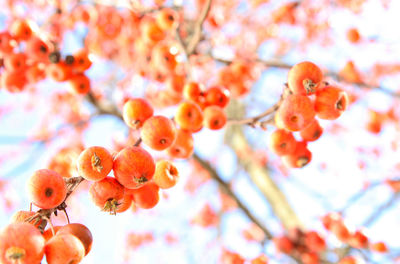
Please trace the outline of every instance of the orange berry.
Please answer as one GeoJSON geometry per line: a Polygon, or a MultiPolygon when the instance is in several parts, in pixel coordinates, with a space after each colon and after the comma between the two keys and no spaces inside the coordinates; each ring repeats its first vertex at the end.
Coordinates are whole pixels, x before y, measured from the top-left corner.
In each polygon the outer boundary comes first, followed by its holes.
{"type": "Polygon", "coordinates": [[[59,228],[59,229],[56,234],[58,235],[65,234],[70,234],[78,238],[81,242],[84,247],[85,251],[85,256],[90,252],[92,245],[93,240],[92,235],[90,231],[85,225],[78,223],[71,223],[59,228]]]}
{"type": "Polygon", "coordinates": [[[103,179],[109,174],[113,167],[113,159],[112,155],[108,151],[108,150],[102,147],[98,146],[94,146],[86,149],[82,152],[78,158],[77,162],[78,174],[87,180],[92,181],[98,181],[103,179]]]}
{"type": "Polygon", "coordinates": [[[15,39],[16,38],[18,40],[28,40],[32,35],[32,30],[26,20],[15,20],[11,26],[11,32],[15,39]]]}
{"type": "Polygon", "coordinates": [[[13,39],[9,32],[6,31],[0,32],[0,52],[6,53],[4,54],[10,53],[13,51],[13,47],[11,43],[11,42],[13,39]]]}
{"type": "Polygon", "coordinates": [[[82,260],[85,255],[85,249],[83,245],[79,239],[75,236],[71,234],[57,234],[47,241],[45,248],[46,260],[48,264],[73,263],[78,263],[82,260]]]}
{"type": "Polygon", "coordinates": [[[368,238],[362,231],[358,230],[357,231],[353,233],[350,237],[348,242],[350,246],[354,247],[355,248],[359,248],[359,249],[368,247],[369,240],[368,238]]]}
{"type": "Polygon", "coordinates": [[[197,102],[201,101],[198,99],[202,96],[203,92],[203,86],[200,84],[196,82],[188,82],[190,83],[186,83],[183,89],[183,94],[185,99],[189,100],[190,101],[197,102]]]}
{"type": "Polygon", "coordinates": [[[165,160],[161,160],[156,163],[156,168],[153,180],[161,189],[167,189],[172,187],[175,186],[179,178],[179,174],[177,168],[170,162],[165,160]]]}
{"type": "Polygon", "coordinates": [[[152,116],[145,121],[141,129],[141,137],[144,143],[150,147],[155,150],[163,150],[167,148],[173,144],[175,140],[176,136],[176,130],[175,125],[172,120],[166,117],[162,116],[152,116]]]}
{"type": "Polygon", "coordinates": [[[370,249],[372,250],[380,253],[384,253],[388,252],[388,249],[385,243],[383,242],[378,242],[370,244],[370,249]]]}
{"type": "Polygon", "coordinates": [[[125,189],[124,197],[123,198],[120,204],[119,203],[117,210],[116,208],[116,213],[121,213],[126,211],[130,208],[133,201],[132,202],[132,197],[129,191],[126,191],[130,189],[125,189]]]}
{"type": "Polygon", "coordinates": [[[305,252],[301,254],[301,259],[303,264],[320,264],[319,257],[317,253],[315,252],[305,252]]]}
{"type": "Polygon", "coordinates": [[[167,44],[163,43],[159,43],[153,48],[152,53],[152,62],[155,68],[159,70],[162,74],[173,72],[178,64],[177,60],[176,59],[176,54],[171,53],[171,46],[167,44]]]}
{"type": "Polygon", "coordinates": [[[152,179],[155,171],[155,165],[154,161],[152,157],[147,151],[142,148],[138,147],[126,147],[119,152],[115,158],[113,167],[114,175],[119,182],[124,186],[131,189],[139,187],[147,182],[152,179]]]}
{"type": "Polygon", "coordinates": [[[160,41],[164,39],[165,37],[165,33],[158,25],[155,21],[154,19],[147,19],[143,21],[142,21],[140,25],[141,35],[142,33],[142,38],[148,43],[155,43],[160,41]]]}
{"type": "Polygon", "coordinates": [[[183,129],[192,131],[193,132],[197,131],[197,130],[201,129],[203,121],[203,115],[202,111],[198,105],[192,102],[182,102],[178,107],[175,116],[175,120],[178,125],[183,129]]]}
{"type": "Polygon", "coordinates": [[[45,240],[40,232],[36,227],[31,224],[27,223],[12,223],[7,226],[0,234],[0,262],[3,264],[39,264],[41,261],[44,255],[45,240]]]}
{"type": "Polygon", "coordinates": [[[346,257],[345,257],[338,262],[338,264],[357,264],[357,260],[352,256],[348,256],[346,257]]]}
{"type": "Polygon", "coordinates": [[[89,93],[90,89],[91,89],[90,80],[85,74],[79,73],[72,76],[69,81],[70,85],[71,88],[74,93],[84,95],[88,93],[89,93]]]}
{"type": "Polygon", "coordinates": [[[277,237],[273,238],[273,241],[278,251],[288,254],[290,254],[294,248],[294,245],[292,241],[286,236],[279,236],[281,237],[277,237]]]}
{"type": "Polygon", "coordinates": [[[7,90],[12,93],[21,92],[24,88],[27,83],[27,80],[25,76],[25,71],[21,70],[17,71],[5,71],[0,75],[1,79],[2,85],[7,90]]]}
{"type": "Polygon", "coordinates": [[[146,184],[137,189],[131,190],[133,200],[136,206],[140,208],[146,209],[150,209],[156,206],[159,201],[159,189],[158,185],[153,182],[150,182],[146,184]]]}
{"type": "Polygon", "coordinates": [[[266,264],[268,263],[268,259],[266,255],[265,254],[261,254],[261,255],[254,259],[252,259],[250,264],[266,264]]]}
{"type": "Polygon", "coordinates": [[[228,90],[222,87],[217,86],[213,86],[207,90],[205,95],[206,105],[215,105],[219,106],[223,108],[229,103],[230,98],[230,94],[228,90]]]}
{"type": "Polygon", "coordinates": [[[306,142],[297,142],[294,151],[290,154],[283,156],[283,161],[286,166],[292,168],[301,168],[308,164],[311,161],[312,157],[312,153],[308,150],[306,142]]]}
{"type": "Polygon", "coordinates": [[[308,61],[304,61],[295,65],[289,70],[288,77],[288,82],[289,88],[294,94],[309,95],[315,93],[317,89],[318,89],[323,78],[323,74],[319,67],[313,63],[308,61]]]}
{"type": "Polygon", "coordinates": [[[360,41],[361,37],[359,31],[355,28],[351,28],[348,30],[346,35],[348,40],[352,43],[358,43],[360,41]]]}
{"type": "Polygon", "coordinates": [[[339,88],[334,86],[327,86],[317,91],[316,95],[315,106],[315,110],[318,117],[322,119],[332,120],[336,119],[348,108],[349,100],[346,92],[339,88]]]}
{"type": "Polygon", "coordinates": [[[270,135],[268,143],[271,150],[277,155],[281,156],[290,154],[294,152],[297,143],[292,133],[283,129],[277,129],[270,135]]]}
{"type": "Polygon", "coordinates": [[[315,114],[314,106],[311,100],[307,96],[296,94],[291,94],[284,99],[280,106],[277,114],[280,115],[282,122],[286,129],[292,131],[299,131],[306,127],[314,120],[315,114]]]}
{"type": "Polygon", "coordinates": [[[71,78],[72,74],[72,68],[68,65],[63,62],[58,62],[60,63],[55,63],[49,64],[46,68],[46,74],[54,80],[58,82],[61,82],[66,81],[66,80],[71,78]]]}
{"type": "Polygon", "coordinates": [[[30,66],[26,69],[25,73],[27,80],[30,83],[36,83],[46,78],[46,74],[43,68],[40,67],[39,64],[35,64],[30,66]]]}
{"type": "Polygon", "coordinates": [[[61,204],[65,200],[67,192],[66,185],[63,178],[56,172],[46,169],[42,169],[36,171],[30,178],[27,183],[28,189],[28,193],[33,204],[43,209],[47,209],[54,208],[61,204]]]}
{"type": "Polygon", "coordinates": [[[177,129],[177,134],[175,142],[168,148],[166,150],[169,156],[173,157],[174,158],[186,159],[190,157],[193,153],[194,149],[193,137],[191,132],[186,130],[181,129],[177,129]]]}
{"type": "Polygon", "coordinates": [[[227,118],[225,113],[222,108],[216,105],[210,105],[205,108],[203,112],[203,116],[204,116],[203,122],[204,126],[212,130],[216,130],[220,129],[224,127],[227,121],[227,118]]]}
{"type": "Polygon", "coordinates": [[[315,120],[312,122],[306,127],[300,131],[300,135],[304,141],[314,141],[318,139],[322,134],[323,133],[323,129],[320,125],[317,119],[313,119],[315,120]]]}
{"type": "Polygon", "coordinates": [[[5,57],[4,62],[5,67],[7,70],[14,71],[24,69],[27,67],[26,61],[27,59],[27,57],[25,53],[12,53],[14,54],[9,54],[9,55],[5,57]]]}
{"type": "Polygon", "coordinates": [[[91,67],[92,63],[89,58],[86,50],[81,50],[79,51],[73,55],[74,60],[72,64],[73,69],[77,72],[82,73],[91,67]]]}
{"type": "Polygon", "coordinates": [[[326,248],[326,243],[324,239],[315,231],[310,231],[306,233],[305,236],[304,240],[307,247],[310,251],[319,252],[324,251],[326,248]]]}
{"type": "Polygon", "coordinates": [[[185,75],[175,74],[173,74],[168,80],[166,84],[168,90],[169,90],[180,95],[181,95],[183,91],[186,78],[185,75]]]}
{"type": "Polygon", "coordinates": [[[107,177],[102,180],[95,182],[90,186],[89,193],[91,198],[95,205],[112,214],[114,214],[124,195],[124,188],[115,178],[107,177]]]}
{"type": "Polygon", "coordinates": [[[25,49],[26,54],[32,58],[33,60],[42,62],[46,62],[48,61],[49,49],[48,45],[39,38],[37,37],[33,36],[27,41],[26,46],[26,51],[25,49]]]}
{"type": "Polygon", "coordinates": [[[178,25],[178,15],[176,11],[172,9],[168,8],[163,8],[163,9],[159,11],[156,17],[156,21],[158,26],[163,30],[171,30],[177,27],[178,25]]]}
{"type": "Polygon", "coordinates": [[[130,127],[134,129],[137,129],[141,127],[146,120],[152,116],[154,111],[152,107],[147,101],[147,100],[140,98],[133,98],[128,101],[124,104],[123,111],[123,118],[126,124],[130,127]]]}

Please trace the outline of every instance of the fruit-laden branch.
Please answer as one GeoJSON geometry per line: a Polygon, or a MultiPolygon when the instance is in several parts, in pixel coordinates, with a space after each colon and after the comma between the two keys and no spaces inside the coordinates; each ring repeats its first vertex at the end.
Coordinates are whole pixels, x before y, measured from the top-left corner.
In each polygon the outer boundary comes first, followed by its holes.
{"type": "MultiPolygon", "coordinates": [[[[199,158],[198,156],[194,154],[194,158],[203,165],[203,167],[209,171],[213,179],[216,180],[222,189],[226,193],[235,200],[239,207],[249,218],[253,222],[262,229],[268,239],[272,239],[272,236],[268,229],[260,223],[244,204],[240,200],[236,195],[231,189],[231,188],[227,183],[223,181],[213,168],[207,163],[199,158]]],[[[89,96],[88,99],[97,109],[101,113],[114,115],[122,120],[122,116],[118,111],[117,113],[113,112],[108,112],[110,108],[105,108],[103,104],[99,103],[93,96],[89,96]]],[[[135,142],[140,144],[141,140],[137,140],[139,141],[135,142]]]]}
{"type": "Polygon", "coordinates": [[[193,158],[198,162],[199,162],[201,166],[209,172],[211,177],[218,183],[223,192],[224,192],[232,198],[247,217],[263,231],[267,239],[272,239],[273,237],[270,231],[256,218],[242,202],[232,190],[229,184],[224,181],[219,175],[216,171],[208,162],[204,160],[196,154],[193,154],[193,158]]]}
{"type": "MultiPolygon", "coordinates": [[[[345,83],[350,85],[354,85],[359,88],[362,89],[378,90],[386,94],[391,96],[400,98],[400,93],[395,92],[386,88],[382,86],[378,86],[361,81],[362,82],[351,82],[347,80],[344,80],[337,72],[331,71],[329,71],[324,74],[333,78],[340,82],[345,83]]],[[[294,65],[288,64],[280,60],[266,60],[258,58],[252,62],[263,64],[266,67],[270,68],[274,68],[289,69],[294,65]]],[[[208,56],[215,60],[215,61],[223,63],[228,65],[232,63],[234,61],[221,58],[208,54],[207,56],[208,56]]]]}

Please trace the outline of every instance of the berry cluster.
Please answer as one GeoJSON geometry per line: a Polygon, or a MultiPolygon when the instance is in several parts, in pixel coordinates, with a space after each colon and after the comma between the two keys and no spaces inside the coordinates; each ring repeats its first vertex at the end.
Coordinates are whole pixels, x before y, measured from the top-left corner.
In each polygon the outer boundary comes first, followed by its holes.
{"type": "Polygon", "coordinates": [[[273,240],[277,250],[284,253],[301,259],[303,264],[315,264],[320,263],[320,258],[319,253],[323,252],[326,248],[326,243],[324,239],[315,231],[309,231],[305,232],[297,228],[290,231],[289,234],[277,237],[273,240]]]}
{"type": "Polygon", "coordinates": [[[2,86],[10,92],[21,92],[27,85],[36,83],[48,77],[58,82],[69,81],[72,93],[85,94],[90,91],[90,80],[84,73],[91,65],[87,52],[82,50],[73,55],[68,55],[62,58],[55,43],[42,38],[32,30],[31,23],[26,20],[15,20],[11,26],[9,31],[4,31],[0,33],[0,52],[2,60],[0,70],[2,67],[1,78],[2,86]]]}
{"type": "Polygon", "coordinates": [[[7,264],[26,263],[32,263],[33,264],[40,263],[45,254],[47,264],[74,263],[78,263],[90,252],[92,244],[92,234],[86,226],[78,223],[73,223],[62,226],[56,226],[49,229],[42,234],[37,227],[30,223],[26,222],[26,212],[20,211],[15,214],[11,222],[0,234],[0,249],[1,263],[7,264]]]}
{"type": "Polygon", "coordinates": [[[352,232],[345,224],[340,214],[336,213],[329,213],[322,218],[322,222],[325,228],[336,236],[337,239],[344,243],[345,243],[354,248],[361,249],[366,249],[368,248],[375,252],[384,253],[388,251],[388,250],[384,242],[371,243],[368,238],[363,232],[362,230],[356,230],[352,232]]]}
{"type": "Polygon", "coordinates": [[[323,82],[323,76],[322,72],[318,66],[311,62],[306,61],[297,64],[292,67],[288,74],[288,84],[289,94],[283,99],[275,116],[275,122],[278,129],[274,131],[269,139],[269,145],[272,151],[281,157],[287,166],[293,168],[300,168],[311,162],[312,154],[307,147],[307,142],[314,141],[320,137],[323,131],[316,117],[327,120],[333,120],[338,118],[347,108],[349,101],[346,92],[336,86],[327,84],[323,82]],[[298,131],[303,141],[297,141],[292,133],[298,131]]]}

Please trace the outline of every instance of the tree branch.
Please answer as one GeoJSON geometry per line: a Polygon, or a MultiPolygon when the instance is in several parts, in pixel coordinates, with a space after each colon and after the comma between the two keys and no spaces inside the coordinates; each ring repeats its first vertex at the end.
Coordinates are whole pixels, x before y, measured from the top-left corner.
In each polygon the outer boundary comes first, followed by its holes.
{"type": "Polygon", "coordinates": [[[202,33],[202,26],[205,20],[206,19],[211,7],[212,0],[207,0],[199,16],[194,25],[194,31],[186,47],[186,52],[188,56],[192,54],[197,46],[201,39],[202,33]]]}
{"type": "Polygon", "coordinates": [[[231,188],[228,183],[227,183],[222,179],[221,178],[213,167],[207,162],[201,158],[195,153],[193,156],[194,159],[201,164],[201,166],[207,170],[210,174],[213,179],[217,182],[223,191],[227,194],[233,199],[234,199],[238,206],[248,218],[262,230],[266,236],[266,238],[270,240],[273,237],[271,233],[249,210],[241,201],[237,196],[231,189],[231,188]]]}

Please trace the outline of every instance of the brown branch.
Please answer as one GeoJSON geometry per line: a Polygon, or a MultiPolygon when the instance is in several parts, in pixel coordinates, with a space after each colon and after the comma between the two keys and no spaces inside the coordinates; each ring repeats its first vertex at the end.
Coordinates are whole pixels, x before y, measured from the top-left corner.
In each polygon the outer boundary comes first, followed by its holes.
{"type": "MultiPolygon", "coordinates": [[[[260,164],[251,157],[251,155],[242,155],[243,151],[250,148],[249,144],[246,138],[241,126],[237,125],[233,125],[227,128],[226,133],[225,141],[238,156],[238,163],[245,169],[253,183],[254,183],[267,200],[276,216],[287,230],[289,230],[297,227],[302,229],[303,225],[287,200],[286,197],[281,191],[275,182],[271,178],[268,168],[260,164]]],[[[234,111],[238,112],[235,117],[239,119],[244,112],[239,110],[244,107],[239,102],[232,100],[227,110],[229,114],[235,114],[234,111]]]]}
{"type": "Polygon", "coordinates": [[[202,36],[202,27],[205,20],[206,19],[211,7],[212,0],[207,0],[199,16],[194,25],[194,31],[186,47],[186,53],[188,56],[192,54],[200,41],[202,36]]]}
{"type": "Polygon", "coordinates": [[[238,206],[249,219],[261,229],[264,233],[267,239],[272,239],[273,237],[270,231],[256,218],[242,202],[232,190],[228,183],[227,183],[221,178],[213,167],[207,162],[200,157],[195,153],[194,152],[193,157],[196,161],[200,163],[200,165],[208,171],[213,179],[218,183],[223,192],[224,192],[230,196],[235,201],[238,206]]]}

